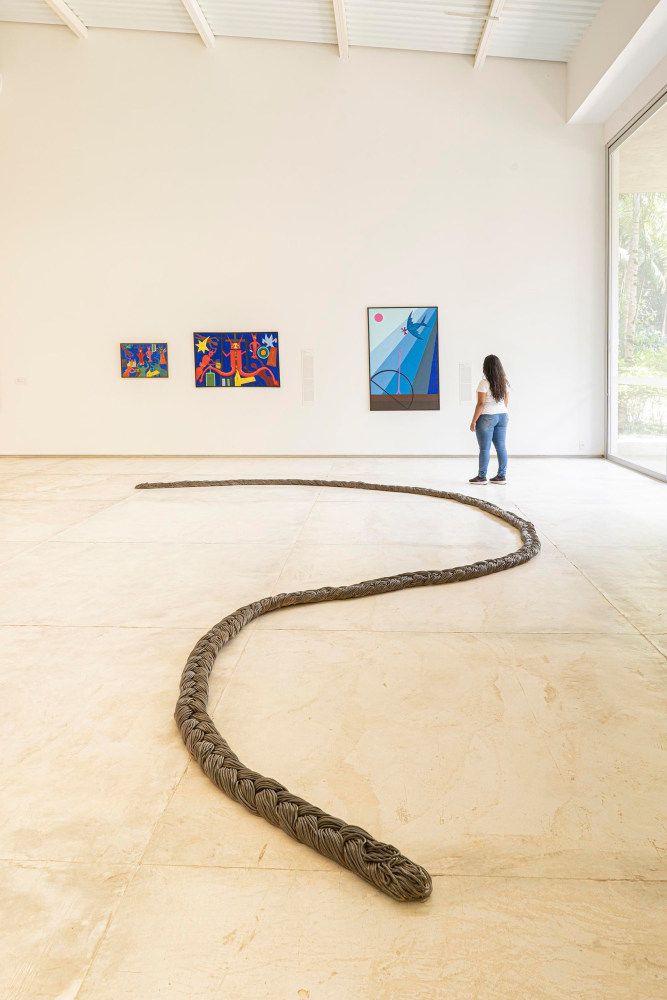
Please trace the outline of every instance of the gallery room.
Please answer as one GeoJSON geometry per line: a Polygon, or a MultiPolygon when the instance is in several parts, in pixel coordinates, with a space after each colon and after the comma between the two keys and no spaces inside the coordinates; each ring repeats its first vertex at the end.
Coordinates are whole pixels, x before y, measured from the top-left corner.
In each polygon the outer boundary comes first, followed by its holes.
{"type": "Polygon", "coordinates": [[[0,639],[2,763],[0,795],[0,1000],[667,1000],[667,0],[0,0],[0,639]]]}

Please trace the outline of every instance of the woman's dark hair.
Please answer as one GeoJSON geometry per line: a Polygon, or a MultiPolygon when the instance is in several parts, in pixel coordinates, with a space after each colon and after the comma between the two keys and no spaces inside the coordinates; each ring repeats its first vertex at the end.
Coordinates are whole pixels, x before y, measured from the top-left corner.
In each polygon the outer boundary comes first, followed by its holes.
{"type": "Polygon", "coordinates": [[[489,383],[492,396],[497,401],[504,399],[508,386],[508,381],[501,362],[497,356],[493,355],[489,355],[484,359],[483,366],[483,373],[485,378],[489,383]]]}

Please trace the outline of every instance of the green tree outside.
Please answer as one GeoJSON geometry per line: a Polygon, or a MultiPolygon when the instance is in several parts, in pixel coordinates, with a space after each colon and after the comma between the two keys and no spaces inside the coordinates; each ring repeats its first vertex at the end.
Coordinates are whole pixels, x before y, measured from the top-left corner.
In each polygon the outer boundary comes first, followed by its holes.
{"type": "Polygon", "coordinates": [[[624,193],[619,196],[619,231],[618,286],[619,290],[618,423],[619,435],[667,435],[667,193],[624,193]]]}

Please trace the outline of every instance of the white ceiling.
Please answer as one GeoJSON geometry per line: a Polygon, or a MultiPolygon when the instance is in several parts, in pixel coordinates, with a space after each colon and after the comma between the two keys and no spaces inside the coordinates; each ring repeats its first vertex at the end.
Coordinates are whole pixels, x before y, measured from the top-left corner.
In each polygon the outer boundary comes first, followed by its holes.
{"type": "MultiPolygon", "coordinates": [[[[349,45],[457,53],[476,54],[488,14],[497,0],[344,0],[349,45]]],[[[567,62],[604,0],[505,0],[491,36],[487,55],[567,62]]],[[[337,38],[333,0],[198,0],[202,11],[214,35],[295,40],[336,44],[337,38]]],[[[192,33],[196,30],[182,0],[67,0],[67,5],[87,27],[183,32],[192,33]]],[[[0,0],[0,20],[52,24],[63,24],[45,0],[0,0]]]]}

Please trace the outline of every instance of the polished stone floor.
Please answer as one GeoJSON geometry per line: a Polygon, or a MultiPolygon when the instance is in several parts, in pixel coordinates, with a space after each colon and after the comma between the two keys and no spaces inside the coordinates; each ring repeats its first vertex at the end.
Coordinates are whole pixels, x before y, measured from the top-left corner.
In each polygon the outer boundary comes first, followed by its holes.
{"type": "Polygon", "coordinates": [[[362,479],[466,491],[475,464],[463,459],[0,458],[0,521],[3,763],[0,784],[0,996],[4,1000],[576,1000],[664,1000],[667,996],[667,487],[602,460],[515,460],[507,488],[486,486],[482,495],[535,521],[544,546],[538,559],[507,573],[468,583],[277,612],[253,624],[222,653],[214,671],[211,703],[216,722],[243,760],[326,809],[394,844],[433,873],[434,892],[427,904],[397,904],[230,802],[189,761],[171,717],[181,668],[197,638],[222,616],[249,600],[287,589],[347,582],[400,571],[452,566],[516,548],[515,532],[478,511],[431,499],[315,488],[278,487],[132,492],[137,481],[248,476],[362,479]]]}

